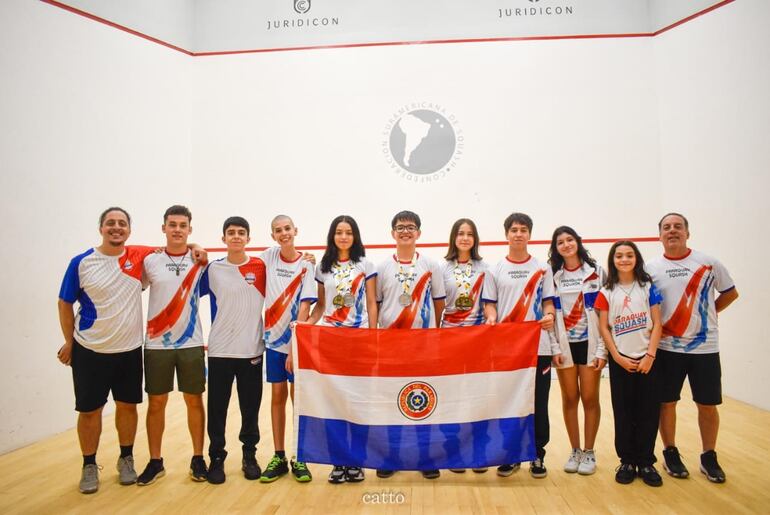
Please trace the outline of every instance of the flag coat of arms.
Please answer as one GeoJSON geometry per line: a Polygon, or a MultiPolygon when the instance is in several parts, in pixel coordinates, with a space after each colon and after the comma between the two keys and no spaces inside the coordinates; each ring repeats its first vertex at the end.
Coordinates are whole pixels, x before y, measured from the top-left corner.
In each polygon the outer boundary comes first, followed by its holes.
{"type": "Polygon", "coordinates": [[[295,382],[294,434],[298,461],[393,470],[424,470],[483,467],[535,460],[536,456],[534,441],[534,394],[538,344],[541,330],[537,321],[441,329],[349,329],[298,324],[295,330],[292,345],[295,382]]]}

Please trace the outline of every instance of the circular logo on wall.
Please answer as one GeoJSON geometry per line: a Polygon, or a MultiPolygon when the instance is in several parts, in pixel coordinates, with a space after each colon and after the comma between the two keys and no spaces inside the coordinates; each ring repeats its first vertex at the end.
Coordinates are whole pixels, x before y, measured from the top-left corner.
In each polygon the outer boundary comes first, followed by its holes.
{"type": "Polygon", "coordinates": [[[384,131],[383,152],[391,168],[405,178],[417,182],[427,182],[443,177],[453,169],[462,152],[464,138],[461,130],[456,128],[458,122],[455,116],[446,112],[442,106],[428,102],[410,104],[399,109],[392,115],[384,131]]]}
{"type": "Polygon", "coordinates": [[[437,395],[435,389],[427,383],[420,381],[414,381],[404,386],[400,391],[398,397],[398,403],[401,413],[407,418],[411,420],[423,420],[430,416],[435,410],[437,403],[437,395]]]}

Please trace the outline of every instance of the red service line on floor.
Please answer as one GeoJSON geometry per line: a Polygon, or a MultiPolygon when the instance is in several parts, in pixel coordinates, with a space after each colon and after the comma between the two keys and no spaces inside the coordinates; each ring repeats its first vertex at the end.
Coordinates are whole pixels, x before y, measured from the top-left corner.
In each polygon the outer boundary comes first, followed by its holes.
{"type": "MultiPolygon", "coordinates": [[[[587,244],[596,243],[613,243],[620,240],[629,240],[637,243],[650,242],[658,242],[660,237],[629,237],[607,238],[583,238],[583,243],[587,244]]],[[[365,245],[366,249],[393,249],[396,247],[395,243],[389,243],[387,244],[379,244],[365,245]]],[[[419,248],[438,248],[447,247],[448,243],[419,243],[415,246],[419,248]]],[[[311,245],[309,246],[297,246],[297,250],[326,250],[326,245],[311,245]]],[[[489,241],[485,242],[480,242],[480,246],[504,246],[508,245],[508,241],[489,241]]],[[[213,253],[223,253],[228,250],[223,247],[212,247],[204,249],[208,252],[213,253]]],[[[531,240],[528,244],[535,245],[550,245],[551,240],[531,240]]],[[[270,247],[248,247],[244,250],[251,252],[263,251],[270,247]]]]}

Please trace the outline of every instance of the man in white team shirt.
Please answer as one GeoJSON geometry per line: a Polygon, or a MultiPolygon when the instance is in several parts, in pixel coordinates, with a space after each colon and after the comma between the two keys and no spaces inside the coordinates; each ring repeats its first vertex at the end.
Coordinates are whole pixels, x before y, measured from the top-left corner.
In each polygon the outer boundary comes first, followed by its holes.
{"type": "Polygon", "coordinates": [[[161,228],[167,239],[164,252],[149,255],[143,262],[143,284],[149,287],[149,302],[144,354],[145,386],[149,402],[146,421],[150,460],[145,469],[138,477],[137,484],[141,486],[148,485],[165,474],[161,446],[165,423],[165,411],[169,392],[173,391],[175,370],[178,388],[182,392],[187,409],[188,426],[193,446],[193,455],[190,466],[190,477],[197,482],[206,481],[207,469],[203,454],[205,415],[202,395],[205,389],[205,359],[200,318],[198,313],[199,297],[199,280],[206,262],[194,263],[187,241],[192,230],[191,213],[186,206],[174,205],[166,210],[161,228]]]}
{"type": "MultiPolygon", "coordinates": [[[[421,219],[416,213],[409,211],[401,211],[394,216],[391,222],[392,236],[396,243],[396,253],[378,265],[376,291],[379,305],[378,322],[380,328],[406,329],[415,328],[437,328],[440,324],[440,316],[444,309],[446,296],[442,273],[438,264],[431,259],[418,253],[415,246],[421,234],[421,219]]],[[[399,450],[392,442],[397,442],[399,434],[393,434],[391,440],[391,462],[398,464],[397,454],[399,450]]],[[[428,479],[437,479],[440,474],[439,470],[422,470],[423,476],[428,479]]],[[[395,471],[390,469],[378,469],[377,476],[381,478],[391,477],[395,471]]]]}
{"type": "Polygon", "coordinates": [[[715,449],[719,425],[717,405],[721,404],[721,369],[718,344],[717,313],[722,311],[738,298],[738,292],[726,268],[714,258],[688,248],[689,224],[686,218],[678,213],[668,213],[659,222],[659,232],[665,255],[650,262],[647,267],[652,278],[663,297],[662,308],[663,334],[657,354],[657,365],[661,368],[662,390],[662,402],[660,414],[660,432],[664,447],[664,469],[673,477],[684,478],[689,474],[681,459],[675,443],[676,421],[676,406],[685,377],[689,378],[692,394],[697,407],[702,446],[700,469],[711,482],[723,483],[726,477],[717,460],[715,449]]]}
{"type": "Polygon", "coordinates": [[[131,233],[131,220],[127,211],[119,207],[110,207],[100,214],[99,226],[102,242],[98,247],[92,248],[72,259],[65,274],[59,294],[58,311],[64,342],[56,355],[64,365],[71,365],[75,395],[75,409],[79,412],[77,429],[83,458],[83,466],[79,488],[82,493],[95,493],[99,485],[99,468],[96,463],[96,453],[102,429],[102,411],[111,390],[116,405],[115,420],[120,447],[120,456],[117,463],[120,483],[124,485],[134,484],[136,480],[133,456],[133,446],[137,425],[137,404],[142,401],[142,331],[141,274],[143,260],[155,251],[155,247],[129,246],[125,244],[131,233]],[[74,302],[80,305],[76,316],[74,310],[74,302]]]}

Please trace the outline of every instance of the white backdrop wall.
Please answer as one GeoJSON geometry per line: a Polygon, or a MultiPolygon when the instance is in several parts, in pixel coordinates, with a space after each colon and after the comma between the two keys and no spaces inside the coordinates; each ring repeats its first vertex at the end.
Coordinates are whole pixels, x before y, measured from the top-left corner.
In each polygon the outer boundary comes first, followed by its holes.
{"type": "MultiPolygon", "coordinates": [[[[759,332],[746,321],[758,319],[768,298],[743,275],[749,260],[737,250],[758,225],[747,204],[759,199],[763,179],[751,178],[767,167],[767,150],[758,146],[767,128],[766,71],[757,71],[766,60],[767,39],[745,42],[744,29],[769,18],[761,1],[741,0],[653,40],[649,38],[392,47],[191,58],[38,2],[15,0],[0,3],[0,187],[1,241],[9,308],[0,312],[4,351],[2,386],[6,394],[0,402],[0,453],[74,425],[70,374],[53,357],[61,341],[55,307],[60,279],[70,257],[99,242],[95,218],[106,205],[121,204],[134,214],[133,243],[161,243],[160,216],[168,205],[182,201],[193,209],[194,241],[220,247],[221,221],[232,213],[245,216],[253,223],[252,245],[269,245],[268,220],[277,213],[290,213],[300,228],[299,244],[322,244],[330,219],[344,211],[358,218],[366,243],[388,243],[390,217],[400,209],[414,209],[424,217],[423,241],[442,242],[456,217],[474,217],[485,240],[502,240],[502,218],[515,209],[535,217],[535,239],[547,239],[555,225],[571,223],[586,237],[652,236],[660,213],[676,207],[691,214],[694,246],[719,255],[732,271],[745,297],[723,319],[726,341],[756,341],[747,353],[724,353],[725,392],[767,408],[759,376],[740,372],[749,359],[766,359],[759,332]],[[382,148],[395,112],[425,103],[438,104],[464,141],[447,176],[427,183],[411,181],[392,169],[382,148]],[[743,108],[744,100],[721,103],[709,121],[754,131],[747,139],[722,130],[723,138],[716,138],[696,115],[708,104],[690,99],[693,90],[707,100],[736,85],[759,105],[756,115],[743,108]],[[692,53],[690,36],[703,56],[719,52],[735,79],[719,77],[720,65],[703,58],[695,73],[678,65],[692,53]],[[727,194],[743,221],[739,224],[704,208],[727,194]],[[681,133],[682,123],[708,151],[694,164],[681,133]],[[700,177],[699,197],[668,185],[700,177]],[[734,163],[735,144],[741,147],[740,163],[725,178],[723,163],[734,163]],[[743,52],[741,60],[728,62],[725,44],[743,52]],[[758,77],[766,83],[747,87],[758,77]]],[[[491,262],[502,256],[503,247],[484,250],[491,262]]],[[[602,262],[606,259],[606,244],[590,247],[602,262]]],[[[648,257],[660,252],[658,244],[643,245],[648,257]]],[[[532,253],[545,258],[545,247],[537,246],[532,253]]],[[[425,251],[439,258],[443,248],[425,251]]],[[[389,252],[375,251],[375,260],[389,252]]]]}
{"type": "Polygon", "coordinates": [[[135,216],[133,241],[163,241],[159,230],[163,210],[170,202],[189,199],[195,186],[190,179],[190,69],[193,63],[187,56],[39,2],[11,0],[0,2],[0,254],[3,270],[3,288],[9,301],[0,312],[3,355],[1,362],[0,453],[74,426],[75,418],[70,370],[56,363],[55,354],[62,341],[56,314],[56,301],[62,276],[70,258],[99,242],[98,215],[107,205],[125,205],[135,216]]]}

